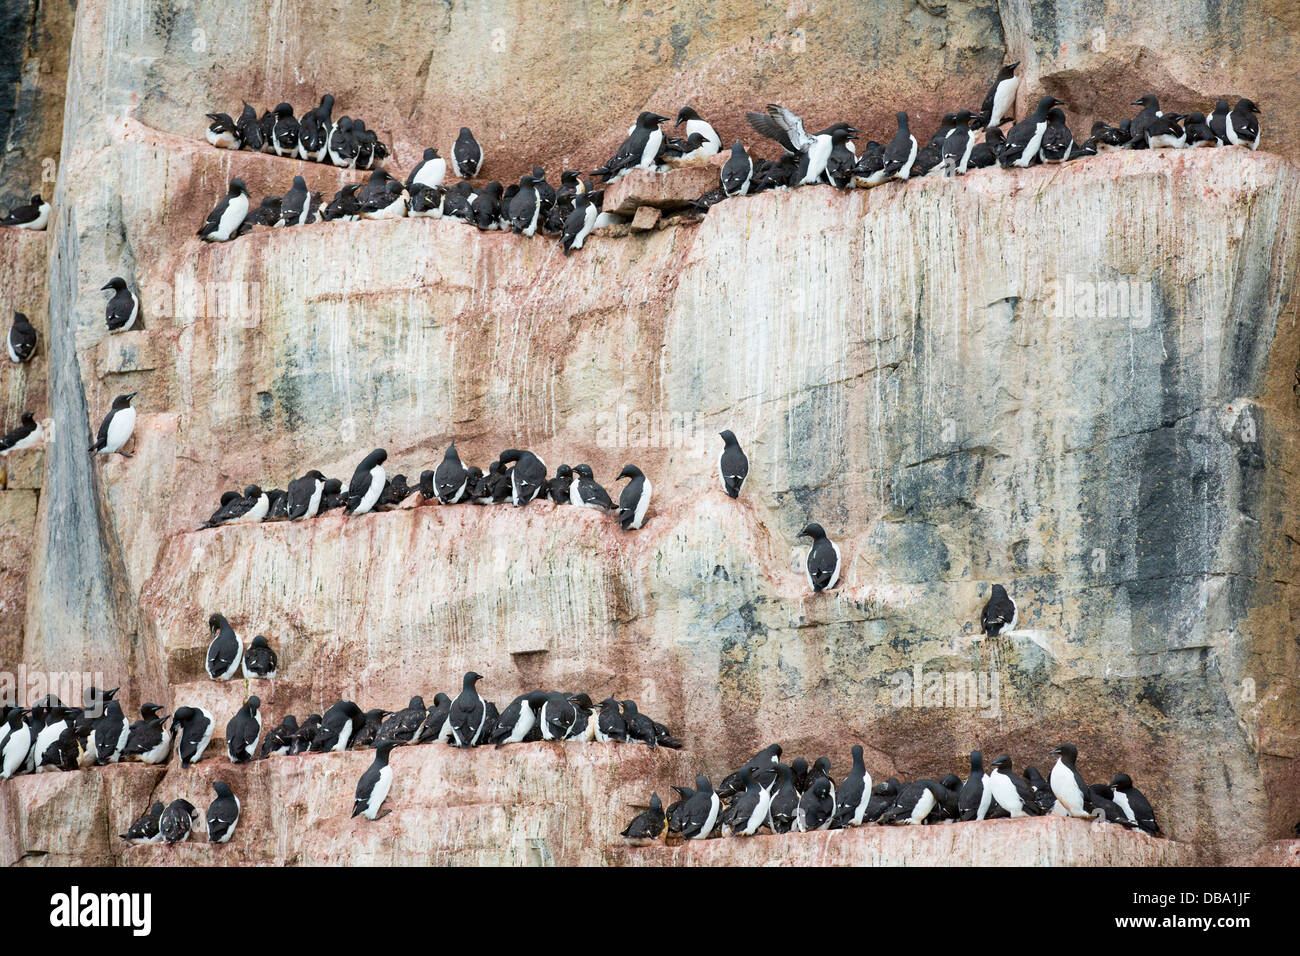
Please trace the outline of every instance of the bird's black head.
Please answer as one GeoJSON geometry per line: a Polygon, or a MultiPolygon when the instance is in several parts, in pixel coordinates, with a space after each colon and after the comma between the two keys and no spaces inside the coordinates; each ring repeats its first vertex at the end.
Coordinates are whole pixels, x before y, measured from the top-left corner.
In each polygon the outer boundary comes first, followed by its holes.
{"type": "Polygon", "coordinates": [[[233,794],[228,784],[221,781],[213,781],[213,789],[219,797],[231,797],[233,794]]]}
{"type": "Polygon", "coordinates": [[[642,472],[637,466],[630,464],[626,464],[620,472],[617,480],[621,480],[625,478],[631,478],[644,477],[642,472]]]}
{"type": "Polygon", "coordinates": [[[989,766],[1004,772],[1010,772],[1012,768],[1012,762],[1010,756],[1003,754],[996,757],[989,766]]]}
{"type": "Polygon", "coordinates": [[[1131,105],[1140,106],[1146,109],[1159,110],[1158,99],[1155,95],[1150,94],[1146,94],[1133,101],[1131,105]]]}
{"type": "Polygon", "coordinates": [[[821,525],[816,523],[807,523],[796,537],[802,537],[806,536],[816,540],[818,540],[825,537],[825,532],[821,525]]]}
{"type": "Polygon", "coordinates": [[[211,630],[215,631],[227,625],[227,619],[220,613],[212,613],[208,620],[208,625],[211,630]]]}
{"type": "Polygon", "coordinates": [[[735,434],[729,429],[720,432],[720,436],[724,441],[727,446],[730,446],[736,442],[735,434]]]}
{"type": "Polygon", "coordinates": [[[109,291],[107,290],[121,291],[126,288],[126,282],[120,277],[114,277],[100,289],[103,291],[109,291]]]}
{"type": "Polygon", "coordinates": [[[250,712],[255,713],[260,706],[260,698],[255,695],[251,695],[247,700],[245,706],[250,712]]]}
{"type": "Polygon", "coordinates": [[[1242,98],[1237,101],[1235,109],[1239,111],[1247,111],[1259,114],[1261,111],[1257,105],[1249,99],[1242,98]]]}
{"type": "Polygon", "coordinates": [[[559,478],[572,477],[572,469],[566,464],[560,464],[556,470],[556,477],[559,478]]]}
{"type": "Polygon", "coordinates": [[[1112,779],[1109,785],[1112,789],[1122,792],[1129,790],[1132,786],[1132,781],[1129,775],[1122,773],[1116,773],[1112,779]]]}
{"type": "Polygon", "coordinates": [[[1066,105],[1053,96],[1049,95],[1045,95],[1039,101],[1036,111],[1039,116],[1045,116],[1053,107],[1066,105]]]}
{"type": "Polygon", "coordinates": [[[112,403],[112,407],[119,410],[128,407],[135,396],[138,392],[133,392],[117,396],[112,403]]]}
{"type": "Polygon", "coordinates": [[[1017,62],[1003,66],[999,72],[998,77],[999,81],[1011,78],[1020,64],[1018,60],[1017,62]]]}
{"type": "Polygon", "coordinates": [[[21,421],[23,425],[31,428],[35,427],[36,422],[33,413],[29,412],[24,412],[21,417],[21,421]]]}
{"type": "Polygon", "coordinates": [[[908,114],[904,111],[900,111],[896,113],[896,120],[900,129],[908,129],[908,114]]]}
{"type": "Polygon", "coordinates": [[[266,637],[260,634],[254,637],[250,646],[260,648],[269,646],[266,637]]]}
{"type": "Polygon", "coordinates": [[[677,115],[675,126],[679,126],[683,123],[690,120],[700,120],[701,118],[697,112],[689,105],[680,109],[677,115]]]}
{"type": "Polygon", "coordinates": [[[1050,753],[1055,755],[1059,755],[1067,765],[1073,765],[1077,759],[1078,751],[1075,745],[1068,743],[1064,743],[1054,748],[1050,753]]]}
{"type": "Polygon", "coordinates": [[[668,118],[649,111],[643,111],[638,117],[637,125],[649,129],[654,129],[661,123],[668,121],[668,118]]]}
{"type": "Polygon", "coordinates": [[[713,790],[710,780],[707,776],[701,774],[696,776],[696,792],[707,792],[711,793],[713,790]]]}
{"type": "Polygon", "coordinates": [[[242,179],[235,177],[230,180],[229,187],[229,195],[248,195],[248,191],[245,184],[242,179]]]}
{"type": "Polygon", "coordinates": [[[463,683],[465,687],[473,687],[478,681],[482,679],[482,675],[476,672],[470,671],[465,674],[463,683]]]}
{"type": "Polygon", "coordinates": [[[961,109],[954,116],[955,126],[960,127],[967,127],[970,123],[974,115],[971,110],[961,109]]]}
{"type": "Polygon", "coordinates": [[[278,117],[293,117],[293,108],[288,102],[280,102],[275,108],[273,112],[278,117]]]}
{"type": "Polygon", "coordinates": [[[249,498],[258,498],[262,496],[263,491],[259,485],[251,484],[245,487],[244,497],[249,498]]]}

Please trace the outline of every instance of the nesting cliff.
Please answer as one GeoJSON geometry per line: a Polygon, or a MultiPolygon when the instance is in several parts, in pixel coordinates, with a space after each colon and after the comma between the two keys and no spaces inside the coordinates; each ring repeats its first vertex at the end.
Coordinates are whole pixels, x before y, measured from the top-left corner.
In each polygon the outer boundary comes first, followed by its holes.
{"type": "MultiPolygon", "coordinates": [[[[470,667],[499,702],[529,686],[581,686],[640,699],[689,741],[683,755],[553,747],[485,754],[398,752],[391,841],[345,820],[366,754],[164,773],[139,766],[14,781],[0,788],[5,860],[121,861],[114,837],[155,793],[201,800],[218,771],[240,781],[261,850],[221,849],[249,862],[674,862],[677,856],[608,849],[628,802],[706,769],[717,775],[770,740],[839,759],[859,740],[874,776],[960,771],[972,746],[1040,762],[1061,738],[1078,742],[1089,780],[1122,767],[1142,783],[1179,849],[1086,834],[1077,820],[1004,825],[980,835],[835,835],[673,852],[689,860],[926,861],[964,852],[978,859],[1164,862],[1237,860],[1285,834],[1300,815],[1296,483],[1290,467],[1300,409],[1300,341],[1295,326],[1300,171],[1286,155],[1229,150],[1111,154],[1053,169],[996,171],[844,194],[822,186],[722,203],[701,222],[592,241],[567,260],[555,245],[438,221],[317,224],[206,247],[192,235],[232,174],[258,195],[284,191],[294,173],[331,192],[355,174],[205,145],[201,114],[248,99],[311,101],[317,78],[394,139],[399,169],[479,115],[493,177],[602,159],[640,106],[694,101],[727,138],[741,134],[741,110],[777,99],[826,121],[827,74],[855,124],[882,137],[896,104],[925,116],[981,90],[1005,54],[1028,61],[1027,86],[1115,117],[1139,87],[1197,101],[1231,88],[1279,90],[1235,61],[1207,66],[1197,57],[1269,29],[1296,43],[1286,6],[1179,33],[1157,60],[1143,31],[1112,10],[1091,42],[1088,26],[1020,4],[831,5],[832,15],[690,3],[672,26],[633,3],[580,5],[565,26],[584,56],[556,61],[510,28],[537,12],[517,3],[443,8],[418,52],[395,15],[389,43],[332,49],[327,72],[305,13],[272,23],[250,3],[211,11],[93,0],[77,5],[54,224],[46,237],[5,241],[4,268],[49,280],[38,387],[4,394],[6,422],[42,400],[54,430],[24,504],[4,496],[4,653],[33,669],[102,671],[132,702],[203,703],[224,723],[248,689],[202,677],[205,615],[220,608],[242,634],[268,633],[281,651],[281,680],[260,692],[269,716],[320,710],[338,696],[393,707],[415,691],[450,690],[470,667]],[[195,531],[222,490],[251,481],[279,487],[309,466],[343,476],[374,445],[412,477],[454,439],[468,461],[527,445],[551,463],[589,461],[603,479],[635,460],[656,483],[650,522],[638,533],[570,508],[409,507],[360,518],[195,531]],[[136,457],[93,463],[87,433],[118,392],[139,390],[136,457]],[[842,546],[847,569],[836,592],[809,595],[794,533],[817,519],[842,546]],[[120,273],[142,290],[145,329],[108,338],[97,288],[120,273]],[[717,431],[740,434],[753,469],[737,503],[716,488],[717,431]],[[978,611],[994,582],[1007,583],[1023,609],[1016,633],[978,641],[978,611]],[[448,50],[504,43],[507,54],[452,82],[448,50]],[[467,767],[478,781],[454,808],[444,782],[467,767]],[[592,91],[611,71],[630,78],[609,95],[592,91]],[[50,849],[66,825],[85,837],[50,849]]],[[[331,36],[362,35],[373,7],[347,7],[331,36]]],[[[1266,135],[1286,123],[1264,94],[1266,135]]]]}

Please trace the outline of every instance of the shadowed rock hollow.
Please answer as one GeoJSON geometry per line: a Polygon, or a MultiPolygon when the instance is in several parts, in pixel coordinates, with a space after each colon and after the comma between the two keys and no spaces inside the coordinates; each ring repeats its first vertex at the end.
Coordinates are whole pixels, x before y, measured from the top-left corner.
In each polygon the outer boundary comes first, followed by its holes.
{"type": "MultiPolygon", "coordinates": [[[[220,608],[242,635],[268,634],[281,653],[280,680],[259,692],[267,719],[324,708],[341,694],[369,708],[453,688],[470,667],[499,704],[533,684],[635,697],[689,741],[683,754],[540,747],[463,755],[430,747],[395,754],[394,815],[368,828],[346,820],[367,753],[231,768],[218,750],[194,772],[130,766],[0,785],[7,862],[47,848],[63,826],[84,831],[59,860],[164,862],[162,850],[122,852],[115,837],[156,793],[206,806],[214,778],[247,796],[246,845],[184,847],[184,862],[665,862],[866,861],[1225,862],[1287,835],[1299,812],[1294,476],[1300,351],[1295,324],[1299,169],[1283,155],[1232,150],[1112,154],[1053,169],[994,171],[846,194],[820,187],[721,203],[700,223],[592,241],[567,260],[555,245],[433,220],[309,225],[207,247],[193,233],[232,174],[257,196],[284,191],[295,172],[330,193],[357,174],[206,146],[203,112],[319,96],[307,78],[361,76],[341,49],[327,74],[313,51],[292,49],[306,25],[229,4],[220,15],[250,37],[234,59],[193,48],[196,29],[217,44],[224,32],[188,8],[139,22],[122,3],[79,3],[55,218],[46,236],[4,241],[4,268],[49,284],[40,361],[0,394],[7,424],[33,402],[55,427],[32,488],[3,491],[5,657],[34,669],[102,671],[130,702],[202,703],[224,724],[250,688],[204,677],[205,616],[220,608]],[[1067,821],[1018,822],[977,834],[829,835],[650,853],[608,849],[636,801],[705,769],[715,778],[768,741],[831,758],[840,777],[858,741],[875,777],[963,772],[972,746],[1047,768],[1053,744],[1070,738],[1090,782],[1123,768],[1148,792],[1176,848],[1067,821]],[[343,477],[375,445],[413,480],[454,438],[465,459],[483,465],[503,447],[532,447],[551,465],[589,461],[607,486],[624,462],[636,461],[656,484],[650,522],[632,535],[594,514],[537,502],[526,509],[417,506],[359,518],[196,531],[222,490],[251,481],[278,488],[310,466],[343,477]],[[114,394],[139,389],[136,457],[89,464],[83,450],[114,394]],[[796,531],[819,520],[845,552],[838,590],[809,595],[796,531]],[[99,286],[120,273],[142,290],[146,329],[108,338],[99,286]],[[739,502],[716,487],[717,432],[730,426],[749,452],[752,476],[739,502]],[[994,582],[1006,583],[1023,610],[1016,633],[979,641],[978,612],[994,582]],[[446,781],[464,770],[504,784],[469,788],[454,810],[446,781]]],[[[384,86],[329,89],[393,140],[402,172],[428,141],[445,149],[463,121],[481,132],[492,178],[603,160],[638,109],[693,101],[728,140],[742,133],[742,111],[775,99],[820,118],[831,94],[815,78],[833,68],[854,124],[881,140],[896,105],[914,109],[926,131],[944,106],[979,95],[1006,52],[1027,61],[1025,89],[1063,97],[1080,135],[1095,112],[1115,118],[1148,86],[1192,107],[1223,92],[1263,90],[1265,135],[1284,127],[1284,83],[1196,58],[1234,36],[1212,22],[1157,60],[1142,31],[1111,10],[1100,51],[1083,24],[986,2],[927,7],[831,5],[829,16],[698,4],[673,28],[637,4],[582,5],[568,28],[587,40],[583,62],[546,58],[505,26],[539,14],[525,3],[446,11],[418,52],[396,18],[384,86]],[[450,45],[492,48],[510,46],[475,82],[448,83],[450,45]],[[631,79],[601,94],[614,63],[631,79]]],[[[1233,21],[1243,36],[1263,27],[1258,12],[1233,21]]]]}

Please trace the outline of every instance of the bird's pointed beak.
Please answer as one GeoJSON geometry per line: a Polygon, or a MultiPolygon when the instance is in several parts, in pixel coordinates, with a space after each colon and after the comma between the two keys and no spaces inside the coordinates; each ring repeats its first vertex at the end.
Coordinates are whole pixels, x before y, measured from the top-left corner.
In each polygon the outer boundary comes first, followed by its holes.
{"type": "Polygon", "coordinates": [[[111,282],[101,287],[101,291],[107,291],[113,288],[111,282]]]}

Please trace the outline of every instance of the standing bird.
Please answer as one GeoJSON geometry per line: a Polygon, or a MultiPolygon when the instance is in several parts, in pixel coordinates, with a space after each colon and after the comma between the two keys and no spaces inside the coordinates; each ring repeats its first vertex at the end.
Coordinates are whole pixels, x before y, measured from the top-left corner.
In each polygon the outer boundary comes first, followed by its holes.
{"type": "Polygon", "coordinates": [[[166,762],[170,755],[173,736],[166,731],[165,726],[167,715],[161,714],[162,706],[147,702],[140,709],[142,719],[132,724],[129,731],[127,742],[123,752],[123,757],[137,757],[142,762],[149,765],[158,765],[166,762]]]}
{"type": "Polygon", "coordinates": [[[1235,146],[1244,146],[1257,151],[1260,137],[1260,126],[1255,114],[1262,112],[1250,99],[1240,98],[1227,118],[1225,129],[1228,143],[1235,146]]]}
{"type": "Polygon", "coordinates": [[[1110,787],[1104,784],[1094,784],[1089,787],[1089,793],[1093,808],[1093,816],[1110,823],[1117,823],[1128,829],[1136,829],[1136,824],[1128,816],[1125,811],[1116,804],[1113,799],[1114,794],[1110,787]]]}
{"type": "Polygon", "coordinates": [[[958,791],[958,820],[963,821],[982,821],[986,816],[992,800],[992,793],[984,786],[985,774],[982,762],[982,751],[976,750],[969,754],[970,774],[958,791]]]}
{"type": "Polygon", "coordinates": [[[1024,120],[1014,125],[1006,137],[1006,141],[998,157],[999,164],[1004,168],[1017,167],[1026,168],[1038,158],[1042,142],[1048,126],[1048,115],[1052,108],[1064,104],[1049,95],[1041,98],[1034,112],[1024,120]]]}
{"type": "Polygon", "coordinates": [[[328,137],[332,126],[331,116],[335,98],[329,94],[324,94],[318,107],[305,112],[299,124],[297,150],[300,158],[315,162],[323,162],[327,154],[328,137]]]}
{"type": "Polygon", "coordinates": [[[573,468],[575,477],[570,484],[570,503],[575,506],[609,510],[613,510],[614,505],[605,489],[595,481],[593,472],[589,465],[581,464],[573,468]]]}
{"type": "Polygon", "coordinates": [[[137,412],[130,404],[137,392],[133,392],[115,397],[109,412],[100,425],[95,442],[89,449],[90,453],[103,455],[117,453],[129,459],[133,455],[120,450],[132,436],[137,412]]]}
{"type": "Polygon", "coordinates": [[[408,190],[417,185],[421,185],[430,188],[440,187],[444,182],[446,170],[446,160],[440,157],[436,148],[425,148],[422,159],[412,170],[407,179],[406,184],[408,190]]]}
{"type": "Polygon", "coordinates": [[[950,134],[943,141],[940,148],[943,168],[945,176],[963,175],[967,172],[970,158],[975,146],[975,133],[968,127],[972,118],[969,111],[963,110],[955,115],[955,124],[950,134]]]}
{"type": "Polygon", "coordinates": [[[1133,101],[1131,105],[1142,107],[1141,111],[1132,119],[1130,128],[1131,138],[1128,148],[1137,149],[1147,149],[1147,129],[1162,115],[1156,95],[1146,94],[1133,101]]]}
{"type": "Polygon", "coordinates": [[[473,179],[481,170],[483,159],[483,151],[468,127],[462,127],[454,144],[452,152],[452,162],[454,175],[462,179],[473,179]]]}
{"type": "Polygon", "coordinates": [[[522,742],[537,724],[539,714],[547,699],[547,693],[540,691],[534,691],[515,698],[500,716],[487,741],[499,747],[506,744],[522,742]]]}
{"type": "Polygon", "coordinates": [[[808,790],[802,794],[796,816],[796,828],[798,832],[809,832],[826,829],[831,825],[835,816],[836,803],[831,782],[828,778],[820,777],[813,782],[808,790]]]}
{"type": "Polygon", "coordinates": [[[382,493],[386,482],[386,474],[382,465],[387,456],[385,449],[379,448],[371,452],[357,467],[348,486],[344,510],[346,514],[355,516],[362,515],[372,510],[382,493]]]}
{"type": "Polygon", "coordinates": [[[242,672],[245,679],[257,679],[274,680],[277,672],[278,656],[274,650],[270,647],[266,637],[260,634],[256,635],[242,656],[242,672]]]}
{"type": "Polygon", "coordinates": [[[1219,98],[1207,120],[1207,124],[1221,146],[1230,145],[1227,129],[1229,120],[1230,108],[1225,98],[1219,98]]]}
{"type": "Polygon", "coordinates": [[[228,114],[220,113],[209,113],[205,115],[212,121],[208,126],[205,133],[205,139],[216,148],[237,150],[242,147],[243,140],[236,123],[228,114]]]}
{"type": "Polygon", "coordinates": [[[725,163],[720,172],[720,184],[726,197],[744,196],[749,192],[754,170],[754,162],[738,139],[731,149],[731,156],[725,163]]]}
{"type": "Polygon", "coordinates": [[[10,361],[16,364],[26,363],[33,356],[37,343],[37,333],[25,314],[15,311],[12,325],[7,337],[7,348],[10,361]]]}
{"type": "Polygon", "coordinates": [[[312,735],[307,747],[310,752],[341,752],[348,749],[354,741],[354,735],[359,729],[365,717],[355,703],[349,700],[340,700],[327,709],[323,717],[318,718],[319,725],[312,735]]]}
{"type": "Polygon", "coordinates": [[[282,197],[280,207],[280,216],[275,226],[291,226],[302,225],[311,221],[312,207],[312,200],[304,178],[300,175],[295,175],[290,190],[282,197]]]}
{"type": "Polygon", "coordinates": [[[706,121],[689,105],[679,110],[674,128],[686,123],[686,134],[688,138],[697,134],[703,138],[706,150],[699,155],[708,156],[716,154],[722,149],[722,141],[710,123],[706,121]]]}
{"type": "Polygon", "coordinates": [[[529,450],[510,449],[502,453],[499,460],[504,463],[514,463],[515,467],[510,470],[510,481],[512,502],[517,508],[527,504],[548,488],[547,467],[544,461],[529,450]]]}
{"type": "Polygon", "coordinates": [[[753,836],[768,820],[771,801],[771,788],[760,786],[748,767],[742,767],[739,772],[739,782],[743,790],[728,811],[724,820],[724,835],[729,831],[731,836],[753,836]]]}
{"type": "Polygon", "coordinates": [[[1069,160],[1078,148],[1067,125],[1064,112],[1058,107],[1048,111],[1048,124],[1044,132],[1039,151],[1040,160],[1045,163],[1061,163],[1069,160]]]}
{"type": "Polygon", "coordinates": [[[981,613],[981,633],[994,637],[1005,631],[1013,631],[1018,619],[1017,605],[1008,595],[1004,586],[996,583],[992,588],[992,592],[981,613]]]}
{"type": "Polygon", "coordinates": [[[275,108],[273,112],[275,118],[271,131],[270,142],[272,149],[276,155],[283,157],[287,156],[292,157],[297,152],[300,129],[300,122],[294,117],[292,106],[286,102],[281,102],[275,108]]]}
{"type": "Polygon", "coordinates": [[[567,215],[563,221],[561,242],[563,252],[567,256],[573,251],[582,249],[586,239],[594,228],[596,220],[600,211],[587,193],[583,192],[575,197],[573,209],[567,215]]]}
{"type": "Polygon", "coordinates": [[[687,840],[709,838],[718,820],[721,806],[720,799],[713,789],[709,779],[703,775],[697,775],[695,791],[686,799],[680,810],[680,833],[687,840]]]}
{"type": "Polygon", "coordinates": [[[873,786],[872,778],[865,766],[862,746],[856,744],[852,749],[853,766],[849,774],[836,790],[836,825],[840,827],[857,826],[861,824],[870,798],[873,786]]]}
{"type": "Polygon", "coordinates": [[[659,154],[664,138],[659,126],[669,118],[644,110],[639,115],[627,138],[605,165],[593,171],[592,175],[611,181],[620,178],[634,169],[652,170],[656,168],[656,158],[659,154]]]}
{"type": "Polygon", "coordinates": [[[600,702],[596,721],[595,738],[597,742],[626,742],[628,738],[626,721],[620,711],[618,701],[611,696],[600,702]]]}
{"type": "Polygon", "coordinates": [[[14,208],[0,222],[0,226],[9,226],[36,231],[40,231],[46,228],[51,210],[50,204],[42,199],[39,194],[34,194],[28,203],[14,208]]]}
{"type": "Polygon", "coordinates": [[[834,588],[839,580],[841,568],[841,555],[838,546],[827,537],[821,525],[816,523],[808,523],[796,537],[811,537],[812,544],[806,560],[807,579],[813,591],[818,592],[834,588]]]}
{"type": "Polygon", "coordinates": [[[224,616],[219,613],[214,613],[209,616],[208,624],[211,636],[206,658],[206,670],[212,680],[228,680],[233,677],[241,662],[243,650],[242,642],[224,616]]]}
{"type": "Polygon", "coordinates": [[[989,90],[981,106],[980,117],[984,128],[996,128],[1004,122],[1004,118],[1008,120],[1014,120],[1014,104],[1020,81],[1014,74],[1020,63],[1016,62],[1002,67],[989,90]]]}
{"type": "Polygon", "coordinates": [[[161,842],[163,838],[160,827],[161,818],[164,812],[164,804],[160,801],[155,801],[149,810],[130,825],[125,833],[119,835],[121,839],[134,844],[149,844],[161,842]]]}
{"type": "Polygon", "coordinates": [[[326,480],[324,476],[319,470],[313,469],[301,477],[290,481],[287,491],[287,516],[291,521],[312,519],[319,514],[326,480]]]}
{"type": "Polygon", "coordinates": [[[231,762],[236,764],[250,762],[256,753],[262,729],[262,719],[259,712],[260,700],[256,695],[247,698],[245,703],[228,722],[226,729],[226,739],[228,752],[231,762]]]}
{"type": "Polygon", "coordinates": [[[171,734],[174,738],[179,734],[178,754],[181,760],[181,767],[185,769],[200,761],[213,733],[215,722],[211,713],[200,707],[190,706],[183,706],[176,709],[172,719],[171,734]]]}
{"type": "Polygon", "coordinates": [[[422,696],[416,695],[410,698],[407,707],[391,714],[380,727],[378,733],[378,739],[395,740],[402,743],[410,743],[423,723],[427,714],[427,708],[422,696]]]}
{"type": "Polygon", "coordinates": [[[483,732],[486,715],[486,703],[479,697],[475,685],[483,676],[471,670],[464,675],[462,690],[452,704],[448,715],[448,719],[455,744],[459,748],[466,749],[476,746],[483,732]]]}
{"type": "Polygon", "coordinates": [[[623,488],[620,494],[617,516],[624,531],[640,529],[643,525],[651,499],[652,489],[651,483],[637,466],[628,463],[619,474],[618,481],[627,478],[631,481],[623,488]]]}
{"type": "Polygon", "coordinates": [[[226,783],[219,781],[213,782],[213,788],[217,795],[208,808],[206,819],[209,843],[227,843],[232,836],[240,814],[240,802],[226,783]]]}
{"type": "Polygon", "coordinates": [[[260,759],[265,759],[270,756],[282,756],[291,754],[293,743],[293,739],[299,729],[296,717],[290,714],[285,716],[279,724],[264,735],[260,753],[260,759]]]}
{"type": "Polygon", "coordinates": [[[101,291],[110,291],[114,292],[106,304],[105,316],[106,324],[110,332],[126,332],[133,328],[139,316],[139,299],[130,289],[122,277],[114,277],[102,287],[101,291]]]}
{"type": "Polygon", "coordinates": [[[1124,773],[1117,773],[1109,785],[1113,792],[1113,801],[1131,822],[1135,824],[1144,831],[1153,835],[1161,835],[1162,831],[1156,821],[1152,807],[1143,793],[1134,786],[1129,775],[1124,773]]]}
{"type": "Polygon", "coordinates": [[[1077,748],[1072,744],[1066,743],[1054,748],[1051,753],[1059,756],[1049,776],[1050,785],[1057,802],[1054,812],[1071,817],[1087,817],[1091,815],[1092,805],[1090,791],[1075,766],[1077,759],[1077,748]]]}
{"type": "Polygon", "coordinates": [[[572,469],[566,464],[561,464],[556,470],[555,476],[548,481],[547,495],[557,505],[571,505],[571,486],[574,479],[572,469]]]}
{"type": "Polygon", "coordinates": [[[629,844],[637,846],[658,840],[663,835],[666,825],[666,818],[662,803],[657,793],[653,792],[647,809],[636,816],[620,835],[624,837],[629,844]]]}
{"type": "Polygon", "coordinates": [[[392,750],[400,742],[381,738],[377,740],[374,747],[376,754],[374,760],[361,777],[356,788],[352,818],[362,815],[373,822],[392,811],[380,813],[380,809],[390,790],[393,778],[393,771],[389,763],[392,750]]]}
{"type": "Polygon", "coordinates": [[[209,242],[224,242],[232,239],[248,215],[250,203],[249,193],[242,179],[231,178],[227,194],[218,202],[197,234],[201,238],[209,242]]]}
{"type": "Polygon", "coordinates": [[[746,481],[749,469],[749,460],[731,430],[723,430],[720,435],[724,442],[724,448],[720,455],[718,462],[719,473],[725,493],[732,499],[737,499],[746,481]]]}
{"type": "Polygon", "coordinates": [[[263,135],[262,125],[257,116],[256,110],[245,101],[243,107],[240,118],[235,122],[235,130],[241,142],[241,147],[255,152],[261,152],[265,144],[265,139],[263,135]]]}
{"type": "Polygon", "coordinates": [[[884,179],[893,178],[903,180],[909,178],[919,150],[917,140],[910,130],[907,112],[900,111],[896,114],[897,130],[895,136],[885,148],[883,156],[884,162],[882,173],[884,179]]]}
{"type": "Polygon", "coordinates": [[[178,799],[167,806],[160,817],[159,828],[164,840],[169,846],[189,839],[194,825],[198,820],[198,811],[188,800],[178,799]]]}
{"type": "Polygon", "coordinates": [[[434,474],[434,488],[439,502],[445,505],[456,504],[463,500],[466,493],[468,474],[459,457],[453,442],[446,451],[443,461],[436,468],[434,474]]]}
{"type": "Polygon", "coordinates": [[[776,774],[776,781],[771,793],[768,826],[775,833],[782,834],[791,832],[796,826],[800,794],[796,788],[792,771],[789,765],[779,762],[775,764],[776,774]]]}
{"type": "Polygon", "coordinates": [[[999,756],[991,763],[991,768],[984,781],[984,787],[991,794],[994,801],[1014,818],[1043,814],[1032,789],[1026,780],[1012,772],[1011,758],[1004,754],[999,756]]]}
{"type": "Polygon", "coordinates": [[[104,709],[104,713],[93,724],[95,763],[101,766],[116,763],[120,761],[129,738],[130,726],[118,701],[110,700],[104,709]]]}

